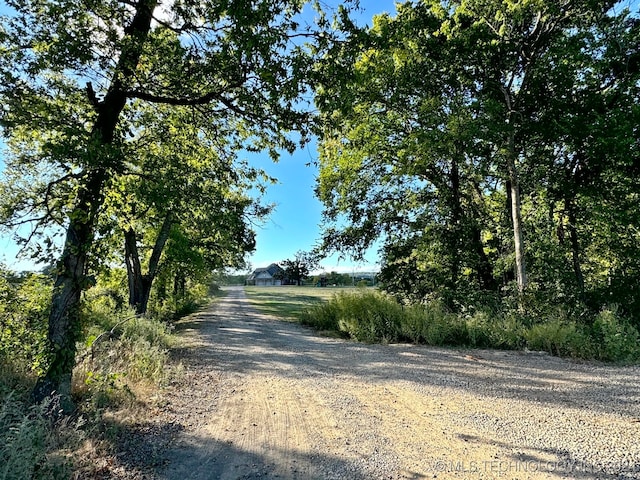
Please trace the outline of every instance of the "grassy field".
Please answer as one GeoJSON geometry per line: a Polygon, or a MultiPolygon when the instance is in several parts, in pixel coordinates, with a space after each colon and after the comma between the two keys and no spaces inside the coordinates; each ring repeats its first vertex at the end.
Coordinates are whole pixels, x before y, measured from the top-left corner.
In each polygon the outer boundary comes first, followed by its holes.
{"type": "Polygon", "coordinates": [[[276,316],[280,318],[292,321],[297,321],[301,313],[308,308],[331,299],[337,292],[354,290],[354,287],[325,287],[303,286],[288,286],[266,287],[246,286],[245,291],[249,300],[257,309],[263,313],[276,316]]]}

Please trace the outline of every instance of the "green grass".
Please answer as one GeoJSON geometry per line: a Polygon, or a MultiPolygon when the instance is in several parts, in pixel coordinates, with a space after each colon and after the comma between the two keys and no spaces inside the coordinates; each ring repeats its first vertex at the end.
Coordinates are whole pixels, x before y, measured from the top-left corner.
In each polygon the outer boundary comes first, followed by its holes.
{"type": "Polygon", "coordinates": [[[245,291],[250,302],[253,305],[262,313],[275,316],[290,321],[296,321],[300,319],[304,312],[313,307],[329,301],[337,292],[354,291],[354,287],[324,287],[302,286],[288,286],[266,287],[247,286],[245,291]]]}

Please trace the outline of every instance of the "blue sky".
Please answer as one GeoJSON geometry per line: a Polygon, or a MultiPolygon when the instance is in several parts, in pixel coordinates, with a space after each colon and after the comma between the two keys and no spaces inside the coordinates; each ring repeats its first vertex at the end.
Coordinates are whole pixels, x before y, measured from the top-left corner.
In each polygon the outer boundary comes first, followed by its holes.
{"type": "MultiPolygon", "coordinates": [[[[254,161],[271,175],[279,180],[278,184],[270,187],[264,200],[277,204],[276,209],[264,226],[256,228],[257,236],[257,247],[255,253],[248,258],[253,268],[268,266],[270,263],[293,257],[298,250],[309,251],[319,242],[321,235],[320,225],[321,221],[322,205],[314,195],[315,180],[317,173],[317,167],[306,165],[316,160],[318,156],[313,143],[291,155],[285,154],[276,165],[263,158],[255,158],[254,161]]],[[[377,251],[374,247],[366,256],[366,262],[354,263],[350,258],[342,259],[336,254],[321,262],[322,267],[328,271],[349,272],[379,270],[377,251]]],[[[358,23],[372,25],[373,16],[382,12],[395,13],[395,0],[360,0],[361,11],[357,18],[358,23]]],[[[326,1],[322,4],[337,4],[332,1],[326,1]]]]}

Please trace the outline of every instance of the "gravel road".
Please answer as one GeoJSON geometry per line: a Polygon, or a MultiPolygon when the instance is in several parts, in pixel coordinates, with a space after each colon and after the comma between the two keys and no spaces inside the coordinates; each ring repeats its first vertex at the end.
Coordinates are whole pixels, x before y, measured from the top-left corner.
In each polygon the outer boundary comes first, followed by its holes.
{"type": "Polygon", "coordinates": [[[369,345],[318,336],[311,330],[257,313],[249,304],[242,288],[228,288],[227,296],[208,311],[191,317],[179,324],[184,345],[178,354],[186,371],[169,389],[165,402],[154,414],[155,433],[172,439],[162,450],[162,460],[151,477],[164,480],[203,479],[451,479],[640,479],[640,368],[574,362],[532,352],[445,349],[410,345],[369,345]]]}

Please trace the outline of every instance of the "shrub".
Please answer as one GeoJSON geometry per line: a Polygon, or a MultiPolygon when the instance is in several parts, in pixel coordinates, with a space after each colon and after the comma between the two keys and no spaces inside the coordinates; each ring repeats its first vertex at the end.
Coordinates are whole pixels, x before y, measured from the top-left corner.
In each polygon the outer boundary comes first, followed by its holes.
{"type": "Polygon", "coordinates": [[[327,303],[316,306],[304,313],[301,322],[321,330],[337,330],[351,338],[366,342],[395,342],[401,340],[407,340],[417,343],[426,343],[434,345],[458,345],[467,343],[466,325],[463,320],[446,310],[440,302],[435,301],[428,305],[403,306],[391,297],[376,291],[362,290],[355,293],[340,293],[327,303]]]}
{"type": "Polygon", "coordinates": [[[524,334],[526,330],[522,320],[516,315],[510,314],[508,315],[500,313],[490,313],[486,311],[478,311],[466,318],[467,335],[471,346],[486,348],[515,349],[522,348],[525,342],[524,334]]]}
{"type": "Polygon", "coordinates": [[[593,337],[596,342],[596,352],[597,358],[607,361],[617,361],[628,362],[640,359],[640,336],[638,330],[628,322],[619,316],[617,308],[614,307],[600,312],[596,317],[592,326],[592,333],[593,337]]]}
{"type": "Polygon", "coordinates": [[[432,345],[457,345],[466,344],[468,340],[467,328],[465,322],[458,316],[447,311],[443,304],[439,302],[432,302],[426,306],[425,333],[425,342],[432,345]]]}
{"type": "Polygon", "coordinates": [[[171,294],[168,294],[161,290],[166,290],[159,278],[156,284],[159,288],[152,291],[151,297],[148,306],[147,317],[153,318],[159,321],[169,323],[179,318],[195,312],[210,300],[211,296],[210,285],[189,282],[188,287],[183,292],[171,294]]]}
{"type": "Polygon", "coordinates": [[[122,327],[122,338],[132,341],[143,340],[154,346],[162,348],[169,348],[171,345],[171,327],[164,323],[151,318],[141,317],[137,317],[125,322],[122,327]]]}
{"type": "Polygon", "coordinates": [[[79,368],[78,373],[83,379],[83,383],[77,385],[81,393],[93,398],[93,402],[100,406],[106,406],[131,398],[128,382],[145,382],[160,385],[166,378],[165,366],[168,361],[168,349],[171,343],[170,328],[156,320],[144,317],[140,318],[131,316],[118,327],[117,337],[102,337],[108,339],[96,345],[88,344],[92,354],[79,368]]]}
{"type": "Polygon", "coordinates": [[[553,355],[583,358],[592,358],[592,348],[590,339],[576,323],[560,319],[554,319],[544,323],[539,323],[532,326],[525,332],[525,338],[529,349],[534,350],[545,351],[553,355]]]}
{"type": "Polygon", "coordinates": [[[402,313],[402,307],[390,298],[377,292],[363,290],[356,293],[343,293],[335,297],[339,310],[338,326],[340,330],[356,340],[372,343],[381,341],[386,342],[398,341],[400,331],[399,327],[402,313]]]}
{"type": "Polygon", "coordinates": [[[47,366],[46,343],[47,325],[51,294],[51,283],[49,279],[41,275],[31,274],[22,278],[14,278],[10,282],[5,271],[0,279],[0,359],[5,358],[16,364],[20,364],[37,374],[43,373],[47,366]]]}
{"type": "Polygon", "coordinates": [[[313,307],[303,312],[300,319],[302,324],[310,326],[322,331],[339,331],[339,323],[340,311],[337,301],[331,301],[313,307]]]}
{"type": "Polygon", "coordinates": [[[321,330],[336,330],[354,339],[368,343],[397,341],[401,337],[400,327],[402,316],[402,306],[389,297],[378,292],[363,289],[353,293],[342,292],[331,299],[328,303],[316,306],[304,313],[301,322],[321,330]]]}

